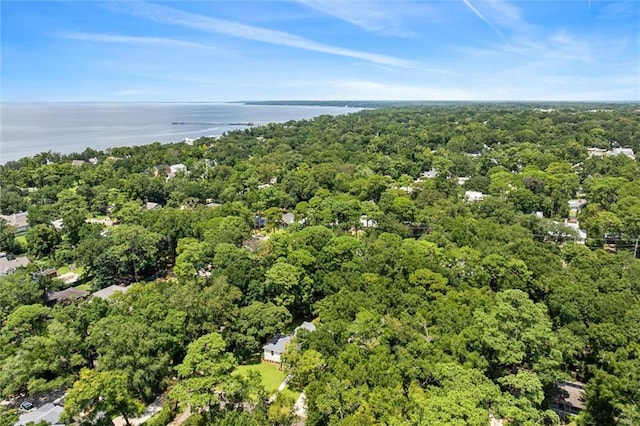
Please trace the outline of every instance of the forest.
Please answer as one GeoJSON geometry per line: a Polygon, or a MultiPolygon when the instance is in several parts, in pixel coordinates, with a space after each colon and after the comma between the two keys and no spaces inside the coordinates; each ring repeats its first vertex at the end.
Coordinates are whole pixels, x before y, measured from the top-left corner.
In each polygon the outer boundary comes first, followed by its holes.
{"type": "MultiPolygon", "coordinates": [[[[640,166],[633,153],[640,151],[640,105],[627,104],[535,106],[490,104],[384,107],[351,114],[261,126],[186,143],[144,145],[64,155],[49,151],[3,165],[0,179],[0,248],[6,259],[27,257],[28,264],[0,277],[0,399],[18,400],[65,388],[63,423],[110,424],[113,417],[134,418],[160,395],[165,407],[145,424],[166,425],[175,417],[189,410],[185,425],[489,425],[640,425],[640,166]],[[300,330],[287,346],[280,367],[290,378],[288,390],[271,399],[260,373],[238,374],[245,365],[259,365],[265,343],[278,334],[289,334],[305,320],[314,323],[316,331],[300,330]],[[575,417],[556,410],[558,383],[580,383],[585,402],[575,417]],[[127,288],[105,299],[89,295],[114,284],[127,288]],[[21,233],[9,220],[26,211],[29,227],[21,233]],[[294,409],[295,397],[303,391],[307,403],[303,420],[294,409]],[[52,269],[76,272],[73,284],[45,272],[52,269]],[[77,289],[78,298],[52,297],[66,289],[77,289]]],[[[0,425],[13,425],[18,418],[17,406],[0,404],[0,425]]]]}

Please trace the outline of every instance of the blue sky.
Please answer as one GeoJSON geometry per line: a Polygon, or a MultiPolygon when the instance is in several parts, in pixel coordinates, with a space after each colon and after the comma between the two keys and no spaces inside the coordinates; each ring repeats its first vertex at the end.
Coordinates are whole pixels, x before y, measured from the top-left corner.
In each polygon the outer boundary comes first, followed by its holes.
{"type": "Polygon", "coordinates": [[[403,1],[399,0],[184,1],[38,1],[4,0],[0,3],[1,23],[2,101],[213,101],[291,99],[460,100],[640,100],[640,2],[636,0],[603,1],[595,0],[550,1],[478,0],[403,1]]]}

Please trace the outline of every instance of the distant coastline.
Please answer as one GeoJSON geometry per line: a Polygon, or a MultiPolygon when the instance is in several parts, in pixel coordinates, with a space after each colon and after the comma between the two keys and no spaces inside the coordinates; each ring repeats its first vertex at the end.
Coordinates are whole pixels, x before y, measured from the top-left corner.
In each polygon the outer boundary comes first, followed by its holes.
{"type": "Polygon", "coordinates": [[[358,111],[364,108],[326,105],[249,105],[244,103],[216,102],[45,102],[24,103],[4,102],[0,104],[2,110],[0,126],[0,164],[49,151],[64,154],[83,152],[87,148],[102,150],[115,147],[142,145],[158,142],[171,143],[207,137],[217,137],[229,132],[265,124],[312,118],[322,115],[340,115],[358,111]]]}
{"type": "Polygon", "coordinates": [[[542,108],[557,107],[596,107],[604,105],[636,105],[640,106],[640,102],[636,101],[522,101],[510,101],[506,100],[498,101],[435,101],[423,100],[419,101],[389,100],[382,101],[368,100],[328,100],[324,101],[318,100],[268,100],[256,101],[248,100],[246,101],[237,101],[232,103],[248,105],[279,106],[342,107],[369,109],[376,109],[388,107],[435,106],[441,107],[462,106],[466,105],[473,106],[487,106],[485,105],[511,107],[515,106],[526,107],[538,107],[542,108]]]}

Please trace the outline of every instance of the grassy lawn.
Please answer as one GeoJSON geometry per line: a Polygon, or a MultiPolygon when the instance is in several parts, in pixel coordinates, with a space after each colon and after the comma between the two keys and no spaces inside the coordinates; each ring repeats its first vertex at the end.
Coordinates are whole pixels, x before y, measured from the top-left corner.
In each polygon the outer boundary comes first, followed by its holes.
{"type": "MultiPolygon", "coordinates": [[[[59,268],[57,268],[58,274],[58,275],[62,275],[72,271],[71,270],[69,267],[70,266],[63,266],[59,268]]],[[[83,267],[81,266],[75,268],[74,272],[79,275],[82,275],[83,269],[83,267]]]]}
{"type": "Polygon", "coordinates": [[[284,372],[280,371],[276,364],[261,363],[260,364],[242,365],[237,367],[236,373],[245,376],[247,376],[250,370],[258,371],[261,375],[262,379],[262,383],[266,391],[270,394],[274,393],[285,378],[284,372]]]}
{"type": "Polygon", "coordinates": [[[21,236],[16,236],[15,239],[20,246],[21,247],[24,249],[28,248],[27,247],[26,235],[19,235],[21,236]]]}

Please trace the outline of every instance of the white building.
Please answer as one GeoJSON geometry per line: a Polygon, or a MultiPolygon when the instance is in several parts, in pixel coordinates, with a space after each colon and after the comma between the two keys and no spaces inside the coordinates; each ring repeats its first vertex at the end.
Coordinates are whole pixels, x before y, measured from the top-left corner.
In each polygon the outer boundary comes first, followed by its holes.
{"type": "Polygon", "coordinates": [[[629,148],[623,148],[617,147],[607,151],[608,150],[592,147],[587,149],[589,158],[593,157],[597,157],[601,158],[607,156],[611,156],[624,155],[631,159],[635,160],[635,155],[633,149],[629,148]]]}
{"type": "Polygon", "coordinates": [[[175,164],[169,166],[169,173],[167,174],[168,178],[170,178],[174,177],[177,173],[181,172],[185,174],[188,172],[187,167],[183,164],[175,164]]]}
{"type": "Polygon", "coordinates": [[[466,201],[469,202],[481,201],[485,198],[485,194],[481,192],[475,191],[466,191],[464,196],[466,201]]]}
{"type": "Polygon", "coordinates": [[[280,364],[282,361],[282,354],[285,352],[286,348],[294,336],[296,336],[298,331],[302,329],[305,329],[311,332],[316,331],[316,326],[310,322],[304,322],[295,329],[293,335],[284,335],[278,334],[272,337],[263,348],[263,360],[280,364]]]}
{"type": "Polygon", "coordinates": [[[421,173],[421,177],[429,179],[435,178],[438,176],[438,172],[434,169],[430,169],[432,170],[424,171],[421,173]]]}

